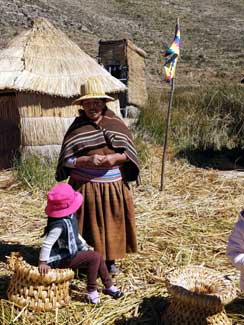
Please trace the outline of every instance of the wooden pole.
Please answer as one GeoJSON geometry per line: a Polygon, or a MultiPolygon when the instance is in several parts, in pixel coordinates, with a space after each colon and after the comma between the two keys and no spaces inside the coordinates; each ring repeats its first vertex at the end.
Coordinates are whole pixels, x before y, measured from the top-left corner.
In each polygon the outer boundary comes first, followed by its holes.
{"type": "Polygon", "coordinates": [[[161,174],[161,178],[160,191],[163,191],[164,187],[165,170],[165,166],[167,153],[167,146],[169,129],[170,123],[171,111],[173,99],[173,96],[175,87],[175,83],[174,78],[172,78],[171,83],[171,88],[169,100],[169,104],[168,106],[166,123],[165,136],[163,148],[162,165],[161,174]]]}

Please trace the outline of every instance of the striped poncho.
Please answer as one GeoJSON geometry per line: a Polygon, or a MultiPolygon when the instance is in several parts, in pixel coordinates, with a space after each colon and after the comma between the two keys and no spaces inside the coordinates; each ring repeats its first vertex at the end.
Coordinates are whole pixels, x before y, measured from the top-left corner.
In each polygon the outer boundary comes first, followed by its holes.
{"type": "Polygon", "coordinates": [[[81,111],[80,116],[75,119],[65,135],[59,157],[56,173],[56,180],[61,181],[70,176],[70,168],[64,167],[64,161],[69,158],[82,156],[85,150],[100,148],[103,145],[111,146],[116,152],[124,152],[127,156],[129,160],[123,164],[123,174],[127,182],[128,181],[138,181],[139,167],[136,150],[129,130],[122,120],[115,115],[111,110],[106,109],[102,120],[97,124],[88,119],[83,111],[81,111]]]}

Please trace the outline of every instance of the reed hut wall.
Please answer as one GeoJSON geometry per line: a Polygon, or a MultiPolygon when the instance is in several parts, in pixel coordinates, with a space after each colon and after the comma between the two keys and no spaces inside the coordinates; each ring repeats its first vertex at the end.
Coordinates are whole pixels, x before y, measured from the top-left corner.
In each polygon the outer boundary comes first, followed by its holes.
{"type": "Polygon", "coordinates": [[[59,152],[63,139],[64,135],[76,116],[78,116],[78,111],[80,107],[78,106],[71,105],[72,100],[70,99],[48,95],[44,95],[35,93],[20,92],[15,96],[20,117],[21,150],[22,154],[26,152],[50,156],[57,154],[59,152]]]}
{"type": "Polygon", "coordinates": [[[31,154],[40,157],[44,157],[53,158],[57,157],[60,151],[61,147],[60,143],[59,145],[51,144],[53,145],[44,145],[26,146],[22,147],[21,154],[21,156],[22,158],[27,156],[31,154]]]}
{"type": "Polygon", "coordinates": [[[127,51],[128,73],[128,80],[127,84],[128,90],[128,103],[136,106],[141,107],[145,106],[148,98],[146,85],[145,72],[145,56],[139,52],[139,49],[135,47],[132,43],[128,41],[127,44],[127,51]]]}
{"type": "Polygon", "coordinates": [[[15,155],[23,154],[27,152],[43,155],[51,157],[59,152],[65,132],[78,114],[79,106],[71,105],[72,99],[65,98],[26,92],[15,92],[0,92],[0,168],[5,168],[10,167],[13,159],[15,155]]]}
{"type": "MultiPolygon", "coordinates": [[[[43,156],[53,157],[59,153],[64,136],[67,130],[75,118],[79,113],[80,105],[71,105],[73,99],[30,92],[17,92],[11,91],[9,92],[0,92],[0,168],[6,168],[11,167],[13,159],[16,155],[23,155],[31,153],[43,156]]],[[[113,110],[119,116],[120,112],[119,100],[118,99],[108,104],[109,108],[113,110]]]]}
{"type": "Polygon", "coordinates": [[[115,113],[118,117],[122,118],[122,116],[120,110],[120,102],[118,98],[118,95],[112,94],[110,95],[116,100],[112,101],[111,101],[107,103],[106,102],[106,106],[115,113]]]}
{"type": "Polygon", "coordinates": [[[122,70],[125,66],[127,71],[126,81],[123,76],[118,76],[117,70],[114,72],[110,71],[113,76],[121,80],[127,84],[128,90],[126,96],[123,94],[119,95],[121,104],[121,108],[122,107],[126,106],[121,102],[121,98],[126,99],[126,105],[134,105],[139,107],[143,107],[146,103],[148,98],[146,85],[145,68],[145,59],[146,53],[141,49],[134,45],[132,41],[125,39],[120,40],[102,41],[99,42],[99,56],[103,65],[109,70],[109,67],[120,66],[122,70]]]}

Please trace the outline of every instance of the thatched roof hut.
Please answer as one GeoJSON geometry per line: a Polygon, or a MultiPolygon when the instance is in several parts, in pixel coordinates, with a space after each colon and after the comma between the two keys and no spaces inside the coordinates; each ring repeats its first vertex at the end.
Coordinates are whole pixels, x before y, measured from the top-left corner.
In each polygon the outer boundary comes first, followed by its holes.
{"type": "Polygon", "coordinates": [[[22,33],[11,41],[7,48],[0,51],[0,167],[8,166],[11,158],[16,151],[24,152],[28,151],[51,155],[60,148],[64,133],[78,112],[78,106],[71,106],[72,101],[80,95],[80,88],[88,77],[95,75],[102,80],[105,92],[114,93],[126,90],[125,85],[115,78],[93,59],[84,52],[62,32],[56,28],[44,18],[36,18],[31,29],[22,33]]]}
{"type": "Polygon", "coordinates": [[[100,61],[109,72],[115,77],[126,84],[128,88],[126,95],[122,95],[120,99],[121,101],[121,107],[128,105],[134,105],[138,107],[142,107],[146,104],[148,96],[147,93],[145,73],[145,61],[146,53],[141,49],[136,46],[133,42],[128,39],[122,39],[120,40],[112,40],[106,41],[104,40],[100,40],[99,45],[99,57],[100,61]]]}

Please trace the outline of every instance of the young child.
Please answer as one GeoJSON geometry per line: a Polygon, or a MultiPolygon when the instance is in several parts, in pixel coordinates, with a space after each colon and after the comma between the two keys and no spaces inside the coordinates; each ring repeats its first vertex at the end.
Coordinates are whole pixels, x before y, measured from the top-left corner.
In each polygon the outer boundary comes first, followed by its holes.
{"type": "Polygon", "coordinates": [[[240,213],[239,218],[232,231],[229,237],[228,243],[227,246],[227,255],[232,263],[237,269],[241,271],[240,280],[240,287],[241,291],[244,291],[244,211],[243,209],[240,213]]]}
{"type": "Polygon", "coordinates": [[[103,293],[117,299],[123,296],[123,293],[116,287],[113,284],[102,256],[97,252],[90,250],[85,241],[80,239],[78,233],[77,219],[75,213],[79,208],[83,201],[83,197],[79,192],[75,192],[71,186],[65,183],[56,184],[48,193],[47,198],[47,204],[45,211],[48,217],[47,225],[44,233],[46,236],[42,245],[39,258],[39,271],[42,275],[46,274],[51,267],[58,268],[71,268],[86,269],[87,273],[87,295],[90,302],[95,304],[100,302],[96,280],[99,273],[101,279],[104,286],[103,293]]]}

